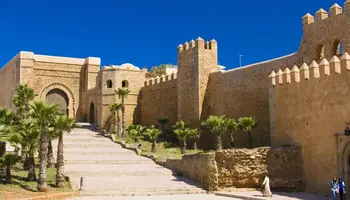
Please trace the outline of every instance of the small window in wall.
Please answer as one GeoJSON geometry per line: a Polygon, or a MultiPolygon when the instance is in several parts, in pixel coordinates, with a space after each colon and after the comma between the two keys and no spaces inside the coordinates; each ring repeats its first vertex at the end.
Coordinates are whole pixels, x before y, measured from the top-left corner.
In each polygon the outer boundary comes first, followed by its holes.
{"type": "Polygon", "coordinates": [[[317,59],[321,60],[322,59],[324,58],[324,45],[319,45],[317,51],[317,59]]]}
{"type": "Polygon", "coordinates": [[[112,81],[111,80],[107,80],[106,85],[107,83],[107,88],[112,88],[113,86],[112,81]]]}
{"type": "Polygon", "coordinates": [[[333,55],[341,56],[343,52],[342,49],[342,44],[340,40],[336,40],[338,41],[335,41],[333,49],[333,55]]]}
{"type": "Polygon", "coordinates": [[[127,80],[123,80],[122,83],[122,87],[124,87],[128,88],[129,86],[129,84],[127,80]]]}

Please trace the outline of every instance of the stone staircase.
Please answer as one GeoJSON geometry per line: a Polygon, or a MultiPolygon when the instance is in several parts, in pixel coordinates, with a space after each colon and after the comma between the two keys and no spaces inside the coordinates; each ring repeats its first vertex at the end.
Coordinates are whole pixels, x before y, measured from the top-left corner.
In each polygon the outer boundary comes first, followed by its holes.
{"type": "Polygon", "coordinates": [[[206,192],[191,182],[181,177],[174,176],[171,170],[155,164],[153,160],[137,155],[132,151],[123,148],[109,139],[99,135],[97,133],[90,130],[88,124],[79,124],[84,126],[84,128],[75,128],[71,133],[64,136],[65,173],[70,179],[75,190],[79,190],[80,186],[81,176],[83,179],[83,185],[81,195],[86,196],[135,196],[158,195],[181,194],[194,194],[206,192]]]}

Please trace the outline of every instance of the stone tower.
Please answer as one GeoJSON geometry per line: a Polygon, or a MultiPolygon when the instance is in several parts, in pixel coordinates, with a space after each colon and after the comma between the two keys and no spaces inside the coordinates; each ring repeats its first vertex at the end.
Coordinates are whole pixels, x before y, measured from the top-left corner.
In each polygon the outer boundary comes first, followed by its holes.
{"type": "Polygon", "coordinates": [[[178,45],[178,90],[178,120],[183,120],[188,123],[190,123],[192,127],[197,127],[200,125],[200,121],[203,103],[206,92],[207,85],[210,73],[218,70],[217,42],[213,40],[206,42],[200,37],[193,41],[187,42],[183,45],[178,45]]]}

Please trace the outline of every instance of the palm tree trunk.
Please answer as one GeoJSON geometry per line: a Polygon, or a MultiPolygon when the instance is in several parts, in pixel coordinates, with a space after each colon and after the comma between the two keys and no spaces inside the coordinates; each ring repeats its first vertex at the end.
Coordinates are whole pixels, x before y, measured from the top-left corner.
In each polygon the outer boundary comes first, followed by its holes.
{"type": "Polygon", "coordinates": [[[117,135],[120,136],[120,126],[121,128],[120,124],[120,120],[119,111],[117,111],[117,135]]]}
{"type": "Polygon", "coordinates": [[[125,119],[125,109],[124,102],[122,102],[122,137],[125,137],[125,122],[126,124],[125,119]]]}
{"type": "Polygon", "coordinates": [[[118,122],[117,121],[117,117],[115,111],[113,115],[115,116],[113,116],[114,120],[113,125],[113,134],[116,134],[118,130],[117,124],[118,122]]]}
{"type": "Polygon", "coordinates": [[[234,141],[233,132],[230,133],[231,147],[234,148],[234,141]]]}
{"type": "Polygon", "coordinates": [[[152,145],[152,149],[150,150],[154,153],[156,153],[156,140],[153,140],[152,145]]]}
{"type": "Polygon", "coordinates": [[[253,148],[253,142],[251,132],[248,132],[248,139],[249,147],[252,148],[253,148]]]}
{"type": "Polygon", "coordinates": [[[33,148],[31,148],[30,152],[27,154],[29,154],[28,159],[28,172],[27,177],[28,181],[36,181],[35,167],[35,163],[34,154],[33,148]]]}
{"type": "Polygon", "coordinates": [[[64,174],[64,162],[63,145],[63,136],[62,133],[59,137],[58,143],[57,158],[57,163],[56,167],[57,167],[56,173],[57,171],[56,178],[56,187],[60,188],[64,188],[64,181],[65,183],[64,174]]]}
{"type": "Polygon", "coordinates": [[[185,154],[186,150],[187,142],[186,144],[186,139],[183,139],[183,144],[181,149],[181,153],[184,154],[185,154]]]}
{"type": "Polygon", "coordinates": [[[194,144],[193,149],[196,150],[198,149],[197,144],[197,139],[194,139],[194,144]]]}
{"type": "Polygon", "coordinates": [[[45,129],[46,127],[44,123],[42,126],[42,132],[40,138],[40,142],[39,147],[40,145],[39,158],[39,176],[38,185],[37,187],[40,192],[46,192],[47,190],[47,184],[46,180],[47,172],[48,151],[48,136],[45,129]]]}
{"type": "Polygon", "coordinates": [[[55,163],[54,155],[53,154],[52,143],[51,139],[49,139],[48,146],[48,160],[47,167],[52,167],[55,163]]]}
{"type": "Polygon", "coordinates": [[[218,134],[217,139],[216,150],[222,150],[222,143],[221,136],[222,135],[218,134]]]}
{"type": "Polygon", "coordinates": [[[11,165],[6,165],[6,182],[8,183],[12,183],[12,178],[11,169],[11,165]]]}
{"type": "Polygon", "coordinates": [[[25,155],[25,159],[23,163],[23,169],[25,170],[29,170],[29,161],[30,163],[29,157],[29,153],[26,152],[25,155]]]}

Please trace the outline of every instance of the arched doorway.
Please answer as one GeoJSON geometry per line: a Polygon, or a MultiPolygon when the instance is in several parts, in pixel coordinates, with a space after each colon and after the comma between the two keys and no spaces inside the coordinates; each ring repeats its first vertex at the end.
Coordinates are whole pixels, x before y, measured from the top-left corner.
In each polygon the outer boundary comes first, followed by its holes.
{"type": "Polygon", "coordinates": [[[47,94],[45,98],[46,102],[50,104],[58,104],[61,110],[68,115],[69,111],[68,109],[69,101],[67,94],[62,90],[58,89],[51,89],[47,94]]]}
{"type": "Polygon", "coordinates": [[[94,124],[95,122],[95,112],[94,105],[92,102],[90,105],[90,109],[89,113],[90,117],[90,123],[94,124]]]}

